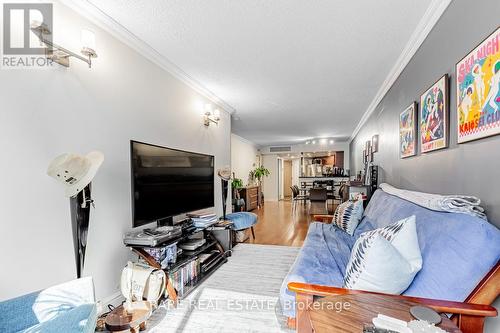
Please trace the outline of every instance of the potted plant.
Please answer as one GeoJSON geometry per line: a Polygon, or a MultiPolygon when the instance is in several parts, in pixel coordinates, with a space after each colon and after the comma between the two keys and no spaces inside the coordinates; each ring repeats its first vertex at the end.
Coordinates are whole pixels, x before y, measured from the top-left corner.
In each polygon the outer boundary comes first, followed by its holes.
{"type": "Polygon", "coordinates": [[[231,183],[233,194],[233,199],[234,211],[241,211],[241,208],[245,205],[244,200],[240,198],[240,190],[243,186],[243,181],[240,179],[233,176],[233,178],[231,183]]]}
{"type": "Polygon", "coordinates": [[[270,171],[266,168],[263,166],[261,166],[256,168],[251,172],[254,180],[255,178],[258,182],[259,186],[263,185],[262,184],[262,181],[264,177],[268,177],[270,175],[270,171]]]}
{"type": "Polygon", "coordinates": [[[250,172],[249,176],[254,184],[256,179],[258,183],[260,195],[259,202],[259,206],[263,205],[264,201],[264,194],[261,188],[262,188],[262,181],[264,177],[268,177],[270,175],[270,171],[268,169],[261,165],[261,166],[256,168],[250,172]]]}

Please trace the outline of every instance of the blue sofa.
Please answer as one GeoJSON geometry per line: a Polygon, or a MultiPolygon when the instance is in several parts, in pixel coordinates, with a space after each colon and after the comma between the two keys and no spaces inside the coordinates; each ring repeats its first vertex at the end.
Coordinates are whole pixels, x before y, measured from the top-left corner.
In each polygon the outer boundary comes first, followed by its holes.
{"type": "Polygon", "coordinates": [[[47,333],[94,333],[97,319],[97,307],[95,301],[94,288],[92,278],[87,277],[58,285],[44,290],[19,297],[6,301],[0,302],[0,332],[5,333],[23,332],[24,333],[38,332],[47,333]]]}
{"type": "Polygon", "coordinates": [[[337,287],[343,287],[343,279],[352,247],[361,233],[387,225],[412,215],[416,215],[417,232],[424,265],[404,295],[452,301],[464,301],[480,281],[500,259],[500,230],[493,225],[479,218],[463,214],[438,212],[432,211],[386,193],[377,189],[366,209],[364,215],[353,236],[349,235],[331,224],[315,222],[310,225],[305,242],[281,287],[280,300],[283,314],[290,318],[295,318],[295,294],[288,289],[288,282],[298,282],[337,287]]]}

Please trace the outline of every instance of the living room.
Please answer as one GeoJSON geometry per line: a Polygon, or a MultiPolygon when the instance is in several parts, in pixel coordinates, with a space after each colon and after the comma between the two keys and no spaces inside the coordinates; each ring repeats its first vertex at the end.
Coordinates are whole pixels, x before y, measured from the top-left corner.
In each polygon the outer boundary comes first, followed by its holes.
{"type": "Polygon", "coordinates": [[[497,172],[500,167],[499,75],[500,43],[499,1],[427,0],[339,2],[161,1],[2,1],[2,35],[0,143],[4,156],[0,214],[4,270],[0,275],[0,332],[91,332],[98,331],[195,332],[385,332],[497,332],[500,328],[498,316],[500,285],[500,213],[497,172]],[[375,261],[375,255],[359,258],[361,246],[373,247],[388,265],[375,261]],[[474,23],[466,22],[466,12],[474,23]]]}

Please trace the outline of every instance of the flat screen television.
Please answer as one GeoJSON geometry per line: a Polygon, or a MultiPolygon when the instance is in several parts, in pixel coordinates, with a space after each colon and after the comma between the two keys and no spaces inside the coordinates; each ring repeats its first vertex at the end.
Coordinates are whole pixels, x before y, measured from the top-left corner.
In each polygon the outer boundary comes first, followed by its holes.
{"type": "Polygon", "coordinates": [[[137,227],[149,223],[166,219],[178,215],[194,211],[214,207],[214,156],[178,150],[135,141],[131,141],[132,208],[133,226],[137,227]]]}

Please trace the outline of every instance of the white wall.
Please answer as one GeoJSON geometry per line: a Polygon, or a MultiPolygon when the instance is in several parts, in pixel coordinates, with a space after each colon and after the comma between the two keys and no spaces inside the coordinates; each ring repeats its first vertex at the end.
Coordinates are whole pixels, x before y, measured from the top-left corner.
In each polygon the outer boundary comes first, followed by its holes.
{"type": "Polygon", "coordinates": [[[267,201],[277,201],[279,197],[278,180],[279,175],[278,168],[278,155],[263,155],[262,160],[263,166],[270,171],[270,175],[264,178],[263,182],[263,186],[264,200],[267,201]]]}
{"type": "MultiPolygon", "coordinates": [[[[89,229],[85,274],[94,276],[97,298],[107,297],[117,291],[121,271],[131,253],[122,244],[122,234],[131,228],[131,210],[129,140],[134,139],[166,146],[216,155],[216,167],[230,164],[230,116],[224,112],[218,126],[205,127],[202,122],[201,106],[207,101],[187,86],[88,21],[61,5],[56,5],[54,15],[55,41],[75,50],[79,49],[81,28],[91,28],[96,34],[98,56],[92,69],[80,61],[71,60],[71,68],[58,67],[52,70],[0,70],[0,142],[2,183],[0,187],[0,252],[2,256],[2,272],[0,276],[0,300],[50,286],[76,277],[69,211],[69,200],[63,196],[63,187],[45,174],[48,164],[56,156],[64,152],[86,153],[95,149],[105,153],[105,160],[93,183],[93,192],[96,205],[89,229]]],[[[216,210],[221,213],[220,186],[216,178],[216,210]]]]}
{"type": "Polygon", "coordinates": [[[251,142],[235,134],[231,134],[231,168],[237,178],[239,178],[243,180],[244,185],[248,185],[249,176],[249,172],[254,169],[258,166],[258,158],[259,152],[257,146],[251,142]]]}
{"type": "Polygon", "coordinates": [[[292,185],[300,186],[299,178],[300,176],[300,159],[297,158],[292,160],[292,185]]]}

